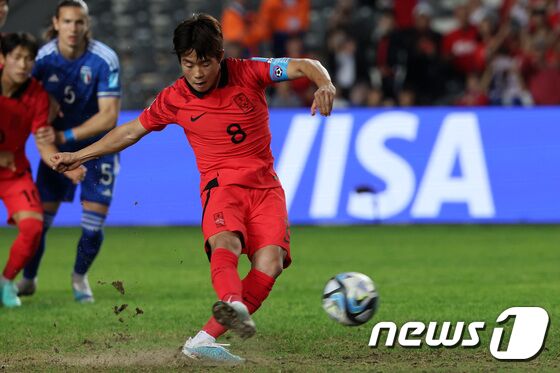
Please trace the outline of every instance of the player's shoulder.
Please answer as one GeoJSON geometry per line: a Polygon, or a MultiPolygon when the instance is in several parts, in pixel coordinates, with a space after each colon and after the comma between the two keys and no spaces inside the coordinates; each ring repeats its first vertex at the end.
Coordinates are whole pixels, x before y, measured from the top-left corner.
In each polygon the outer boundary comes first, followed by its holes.
{"type": "Polygon", "coordinates": [[[118,57],[115,51],[111,48],[105,44],[97,40],[91,39],[88,45],[88,52],[93,56],[94,56],[104,63],[109,66],[110,70],[114,70],[119,68],[119,64],[118,57]]]}
{"type": "Polygon", "coordinates": [[[260,77],[260,79],[275,81],[280,81],[289,80],[287,73],[289,63],[291,59],[287,57],[277,58],[253,57],[249,59],[245,59],[235,60],[238,67],[234,75],[240,75],[249,74],[252,76],[260,77]],[[264,78],[265,74],[269,77],[264,78]]]}
{"type": "Polygon", "coordinates": [[[48,98],[48,94],[42,83],[40,81],[33,77],[31,77],[30,80],[30,87],[33,93],[38,96],[47,96],[48,98]]]}
{"type": "Polygon", "coordinates": [[[234,58],[228,57],[226,61],[228,68],[243,68],[241,67],[247,66],[254,65],[255,61],[260,62],[268,62],[267,59],[263,58],[255,58],[257,57],[242,59],[238,58],[234,58]]]}
{"type": "Polygon", "coordinates": [[[173,83],[164,88],[164,91],[174,94],[181,94],[185,92],[186,90],[186,85],[185,78],[181,76],[181,77],[177,78],[173,83]]]}
{"type": "Polygon", "coordinates": [[[187,85],[185,81],[184,77],[180,77],[171,84],[166,87],[160,92],[160,96],[170,103],[185,103],[191,99],[187,85]]]}
{"type": "Polygon", "coordinates": [[[263,68],[268,69],[273,65],[282,65],[287,64],[291,59],[286,57],[281,58],[251,57],[252,58],[243,59],[227,58],[226,60],[228,63],[228,68],[237,69],[259,69],[263,68]]]}
{"type": "Polygon", "coordinates": [[[31,77],[29,81],[29,89],[33,91],[34,92],[45,92],[46,94],[46,91],[40,81],[35,78],[36,77],[31,77]]]}
{"type": "Polygon", "coordinates": [[[23,101],[30,101],[37,102],[43,100],[48,100],[48,94],[41,83],[35,78],[31,77],[25,84],[25,90],[21,93],[23,93],[22,98],[23,101]]]}
{"type": "Polygon", "coordinates": [[[251,59],[226,58],[227,74],[231,80],[243,83],[246,81],[246,75],[251,73],[260,67],[251,59]]]}
{"type": "Polygon", "coordinates": [[[57,40],[55,39],[52,40],[48,42],[39,49],[36,59],[38,61],[42,59],[52,57],[58,54],[57,40]]]}

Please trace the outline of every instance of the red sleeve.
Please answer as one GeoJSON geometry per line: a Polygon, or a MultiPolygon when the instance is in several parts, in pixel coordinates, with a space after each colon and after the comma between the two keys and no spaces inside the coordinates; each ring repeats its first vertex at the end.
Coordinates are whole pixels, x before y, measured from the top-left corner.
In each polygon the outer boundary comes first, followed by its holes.
{"type": "Polygon", "coordinates": [[[264,89],[273,82],[270,76],[270,63],[265,61],[250,60],[244,59],[246,60],[236,60],[235,67],[236,65],[237,71],[234,73],[239,76],[239,79],[247,85],[252,86],[258,89],[264,89]]]}
{"type": "Polygon", "coordinates": [[[161,131],[169,124],[176,123],[176,116],[177,108],[172,102],[172,95],[174,91],[174,87],[170,86],[161,91],[151,105],[140,114],[139,119],[140,122],[147,131],[161,131]]]}
{"type": "Polygon", "coordinates": [[[48,125],[49,105],[49,98],[47,92],[40,88],[37,92],[33,106],[35,110],[32,122],[31,131],[34,135],[38,129],[48,125]]]}

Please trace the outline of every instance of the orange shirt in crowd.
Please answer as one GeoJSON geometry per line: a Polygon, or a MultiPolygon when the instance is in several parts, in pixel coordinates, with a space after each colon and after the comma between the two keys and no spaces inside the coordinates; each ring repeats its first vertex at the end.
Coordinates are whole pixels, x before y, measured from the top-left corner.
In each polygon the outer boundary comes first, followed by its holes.
{"type": "Polygon", "coordinates": [[[253,24],[254,22],[254,14],[246,10],[240,3],[233,2],[224,9],[221,22],[224,41],[227,43],[238,43],[247,48],[251,48],[260,42],[260,36],[255,32],[253,24]]]}
{"type": "Polygon", "coordinates": [[[262,36],[267,39],[274,33],[285,33],[289,34],[301,32],[308,30],[309,26],[310,0],[263,0],[260,7],[257,19],[261,29],[262,36]]]}

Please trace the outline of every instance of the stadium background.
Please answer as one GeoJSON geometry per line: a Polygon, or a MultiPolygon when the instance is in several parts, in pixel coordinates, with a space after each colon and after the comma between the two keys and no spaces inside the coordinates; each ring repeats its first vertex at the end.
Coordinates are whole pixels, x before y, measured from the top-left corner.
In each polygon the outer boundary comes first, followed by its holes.
{"type": "MultiPolygon", "coordinates": [[[[431,222],[460,223],[552,223],[560,221],[560,199],[554,197],[560,185],[557,169],[560,152],[553,142],[558,135],[556,106],[536,109],[537,100],[524,101],[523,91],[513,100],[514,82],[500,89],[500,73],[493,70],[508,56],[521,66],[530,65],[537,45],[547,39],[547,75],[557,56],[557,10],[550,1],[528,1],[517,4],[507,1],[352,1],[318,0],[311,2],[308,11],[293,15],[304,20],[289,33],[277,25],[250,42],[225,29],[226,51],[231,55],[252,53],[269,57],[284,46],[287,55],[312,55],[325,62],[338,88],[337,113],[329,119],[305,118],[311,86],[304,82],[268,91],[276,166],[287,191],[291,221],[296,224],[397,223],[431,222]],[[392,62],[390,54],[400,55],[421,19],[429,19],[433,30],[447,37],[460,22],[459,9],[464,9],[474,30],[478,30],[476,49],[492,49],[482,35],[484,20],[493,20],[493,36],[504,44],[517,38],[525,40],[522,48],[502,46],[497,57],[489,54],[483,67],[467,71],[454,70],[454,59],[440,50],[435,63],[440,65],[445,87],[439,95],[418,87],[414,71],[403,56],[392,62]],[[483,101],[476,95],[471,103],[479,106],[465,106],[462,98],[470,97],[468,79],[474,77],[481,79],[486,74],[493,75],[483,101]],[[331,45],[345,35],[339,43],[357,46],[352,53],[343,53],[331,45]],[[542,11],[547,13],[547,22],[539,29],[536,16],[542,11]],[[455,113],[470,123],[452,123],[455,113]],[[509,21],[505,42],[498,36],[509,21]],[[434,108],[415,108],[408,105],[423,103],[434,108]],[[406,100],[411,90],[417,102],[406,100]],[[481,107],[483,103],[492,104],[492,109],[481,107]],[[434,98],[427,103],[422,97],[434,98]],[[515,110],[512,105],[526,107],[515,110]],[[517,24],[521,31],[512,31],[517,24]]],[[[205,11],[222,19],[233,12],[258,29],[263,6],[257,1],[206,2],[200,1],[122,1],[101,0],[89,2],[94,36],[117,50],[120,58],[123,91],[121,123],[133,117],[154,98],[155,94],[178,77],[179,69],[171,50],[171,36],[175,23],[196,11],[205,11]]],[[[200,212],[197,188],[198,177],[191,151],[178,128],[150,136],[122,154],[120,175],[108,225],[198,225],[200,212]]],[[[46,26],[57,1],[15,1],[11,2],[10,15],[4,31],[25,30],[39,36],[46,26]]],[[[56,221],[57,225],[75,225],[79,220],[79,204],[61,208],[56,221]]],[[[34,166],[38,159],[34,145],[29,145],[28,150],[34,166]]],[[[533,74],[518,74],[526,80],[524,86],[532,87],[533,74]]],[[[478,67],[477,55],[473,54],[470,64],[478,67]]],[[[3,225],[5,214],[2,210],[0,217],[3,225]]],[[[353,48],[340,46],[342,52],[353,48]]],[[[554,75],[547,76],[553,85],[554,75]]]]}

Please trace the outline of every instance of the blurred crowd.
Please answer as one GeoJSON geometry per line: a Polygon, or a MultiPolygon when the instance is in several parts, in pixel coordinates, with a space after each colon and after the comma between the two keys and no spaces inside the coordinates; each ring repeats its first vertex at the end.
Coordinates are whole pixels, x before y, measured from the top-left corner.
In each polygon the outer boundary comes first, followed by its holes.
{"type": "MultiPolygon", "coordinates": [[[[560,0],[452,0],[442,1],[414,0],[338,0],[333,2],[302,0],[263,0],[257,3],[244,0],[231,0],[223,9],[221,16],[227,55],[233,57],[263,56],[314,57],[325,63],[338,90],[337,107],[436,105],[483,106],[489,105],[508,106],[560,105],[560,0]]],[[[277,107],[307,106],[312,100],[313,88],[307,80],[298,80],[277,85],[270,95],[270,105],[277,107]]]]}

